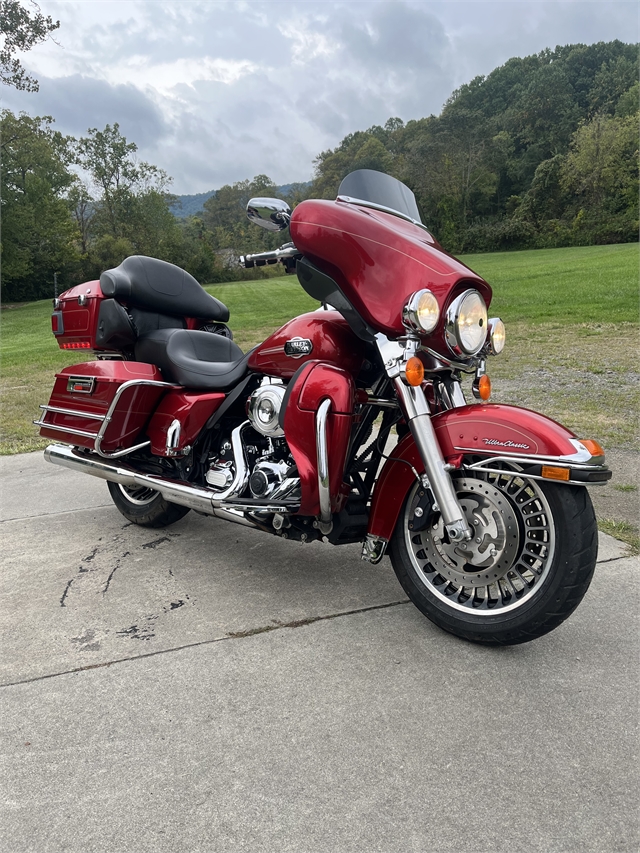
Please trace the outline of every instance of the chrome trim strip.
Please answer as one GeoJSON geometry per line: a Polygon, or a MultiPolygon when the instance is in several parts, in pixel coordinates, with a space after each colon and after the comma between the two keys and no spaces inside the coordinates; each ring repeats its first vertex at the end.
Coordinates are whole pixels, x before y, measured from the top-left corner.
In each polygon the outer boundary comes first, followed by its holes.
{"type": "Polygon", "coordinates": [[[48,412],[56,413],[90,419],[103,421],[105,417],[104,415],[92,414],[94,413],[76,411],[48,405],[41,404],[39,408],[48,412]]]}
{"type": "Polygon", "coordinates": [[[72,428],[64,426],[53,425],[41,420],[34,420],[33,424],[37,426],[78,436],[87,438],[96,439],[97,437],[97,433],[72,428]]]}
{"type": "MultiPolygon", "coordinates": [[[[591,486],[605,485],[610,481],[606,480],[589,482],[577,480],[562,480],[534,475],[522,470],[507,469],[480,465],[478,462],[471,466],[462,466],[460,470],[472,470],[478,472],[497,474],[521,474],[523,478],[551,483],[558,483],[562,485],[573,485],[585,487],[591,486]]],[[[575,465],[570,467],[560,465],[559,467],[570,469],[601,471],[608,470],[605,466],[583,466],[575,465]]]]}
{"type": "MultiPolygon", "coordinates": [[[[546,464],[551,463],[566,467],[578,468],[586,470],[608,470],[607,466],[597,463],[590,463],[578,454],[566,456],[552,456],[515,454],[503,453],[498,456],[487,456],[478,463],[474,463],[467,467],[472,468],[478,465],[494,462],[519,462],[529,464],[546,464]]],[[[467,451],[476,455],[482,455],[484,449],[478,448],[461,448],[454,446],[455,450],[467,451]]],[[[589,456],[590,460],[602,458],[589,456]]]]}
{"type": "Polygon", "coordinates": [[[300,505],[299,502],[288,504],[258,504],[248,500],[246,501],[228,501],[223,503],[222,509],[231,509],[245,512],[260,513],[279,513],[284,515],[295,514],[298,510],[300,505]]]}
{"type": "MultiPolygon", "coordinates": [[[[503,471],[506,469],[491,466],[499,463],[516,464],[516,469],[522,471],[522,465],[550,465],[566,469],[587,472],[604,472],[609,471],[608,465],[600,464],[588,464],[576,461],[566,461],[566,457],[545,457],[541,456],[531,457],[520,456],[520,457],[506,455],[487,458],[471,464],[461,466],[462,470],[471,470],[492,473],[503,471]]],[[[553,480],[551,478],[544,478],[524,472],[529,479],[553,480]]],[[[584,481],[560,481],[556,481],[581,485],[587,485],[584,481]]],[[[597,485],[601,481],[596,481],[590,485],[597,485]]]]}
{"type": "Polygon", "coordinates": [[[432,236],[427,227],[421,222],[401,212],[389,207],[365,200],[342,195],[338,195],[336,201],[355,205],[391,214],[411,223],[419,227],[432,236]]]}
{"type": "Polygon", "coordinates": [[[326,397],[319,406],[316,417],[316,440],[320,513],[319,528],[323,534],[327,535],[331,531],[332,523],[330,487],[329,478],[329,467],[327,437],[327,421],[332,401],[326,397]]]}

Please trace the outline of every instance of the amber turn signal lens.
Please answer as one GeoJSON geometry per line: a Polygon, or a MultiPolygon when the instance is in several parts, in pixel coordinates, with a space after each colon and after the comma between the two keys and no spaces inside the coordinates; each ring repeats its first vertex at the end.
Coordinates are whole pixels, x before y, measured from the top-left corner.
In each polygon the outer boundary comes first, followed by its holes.
{"type": "Polygon", "coordinates": [[[491,381],[489,375],[484,374],[479,377],[478,382],[478,393],[481,400],[486,401],[490,399],[491,393],[491,381]]]}
{"type": "Polygon", "coordinates": [[[604,456],[604,450],[597,441],[589,439],[579,439],[581,444],[594,456],[604,456]]]}
{"type": "Polygon", "coordinates": [[[566,468],[550,466],[542,466],[541,472],[541,476],[546,479],[565,481],[570,481],[570,469],[566,468]]]}
{"type": "Polygon", "coordinates": [[[424,366],[421,360],[417,357],[413,356],[406,362],[405,373],[407,383],[412,386],[420,386],[424,380],[424,366]]]}

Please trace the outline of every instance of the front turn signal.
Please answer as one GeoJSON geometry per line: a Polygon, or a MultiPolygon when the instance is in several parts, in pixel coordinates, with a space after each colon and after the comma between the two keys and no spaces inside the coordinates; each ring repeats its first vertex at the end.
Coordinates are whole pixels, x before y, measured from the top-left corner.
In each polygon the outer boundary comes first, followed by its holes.
{"type": "Polygon", "coordinates": [[[604,450],[598,442],[594,440],[588,439],[579,439],[580,443],[585,447],[592,456],[597,457],[602,456],[603,458],[605,454],[604,450]]]}
{"type": "Polygon", "coordinates": [[[473,381],[472,392],[475,398],[484,401],[489,401],[491,394],[491,382],[490,377],[486,374],[482,374],[473,381]]]}
{"type": "Polygon", "coordinates": [[[407,360],[405,368],[405,377],[408,384],[412,386],[420,386],[424,380],[424,366],[421,360],[417,356],[413,356],[407,360]]]}

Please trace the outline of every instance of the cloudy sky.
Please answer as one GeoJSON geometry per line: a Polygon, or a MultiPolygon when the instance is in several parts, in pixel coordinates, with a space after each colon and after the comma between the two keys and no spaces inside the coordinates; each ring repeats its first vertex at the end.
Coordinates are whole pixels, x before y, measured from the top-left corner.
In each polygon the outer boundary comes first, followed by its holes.
{"type": "Polygon", "coordinates": [[[512,56],[523,56],[560,44],[614,40],[638,42],[638,3],[615,0],[538,2],[531,0],[436,2],[413,0],[312,0],[112,0],[40,0],[41,10],[62,22],[54,43],[41,44],[23,57],[24,66],[40,80],[39,94],[20,93],[3,86],[2,101],[6,108],[54,116],[59,130],[76,136],[118,121],[125,136],[138,144],[140,157],[165,169],[174,179],[174,193],[201,192],[262,173],[280,183],[309,180],[316,154],[337,144],[347,133],[400,116],[404,121],[438,112],[454,88],[480,74],[486,74],[512,56]]]}

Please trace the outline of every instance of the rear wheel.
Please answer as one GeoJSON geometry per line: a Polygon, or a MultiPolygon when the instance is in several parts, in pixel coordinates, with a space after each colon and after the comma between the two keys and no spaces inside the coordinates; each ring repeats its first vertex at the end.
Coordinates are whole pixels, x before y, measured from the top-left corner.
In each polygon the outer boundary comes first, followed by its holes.
{"type": "Polygon", "coordinates": [[[157,528],[168,526],[183,518],[189,511],[189,507],[184,507],[167,501],[159,492],[143,486],[130,487],[108,481],[107,485],[114,503],[122,515],[133,523],[143,526],[157,528]]]}
{"type": "Polygon", "coordinates": [[[586,593],[594,571],[597,553],[597,524],[587,489],[532,480],[513,470],[455,478],[457,496],[475,536],[467,543],[449,543],[441,516],[432,509],[423,488],[418,484],[410,491],[393,534],[389,552],[396,575],[413,603],[433,622],[452,634],[481,644],[506,645],[527,642],[554,629],[571,614],[586,593]]]}

